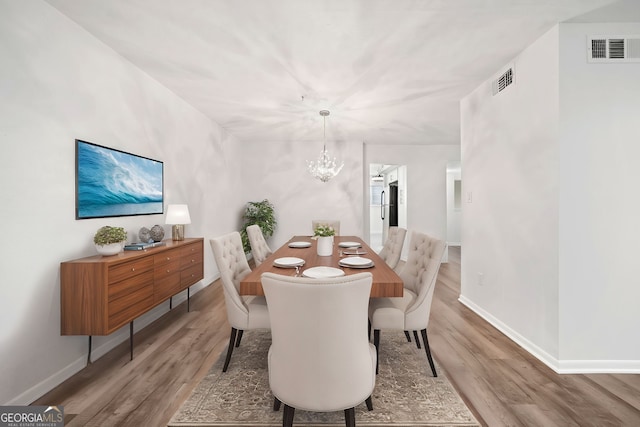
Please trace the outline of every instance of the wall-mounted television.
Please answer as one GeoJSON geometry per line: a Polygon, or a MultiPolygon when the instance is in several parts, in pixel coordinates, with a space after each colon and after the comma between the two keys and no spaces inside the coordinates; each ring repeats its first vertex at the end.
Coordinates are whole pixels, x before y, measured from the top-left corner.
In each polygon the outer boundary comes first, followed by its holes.
{"type": "Polygon", "coordinates": [[[76,139],[76,219],[158,214],[163,214],[163,162],[88,142],[76,139]]]}

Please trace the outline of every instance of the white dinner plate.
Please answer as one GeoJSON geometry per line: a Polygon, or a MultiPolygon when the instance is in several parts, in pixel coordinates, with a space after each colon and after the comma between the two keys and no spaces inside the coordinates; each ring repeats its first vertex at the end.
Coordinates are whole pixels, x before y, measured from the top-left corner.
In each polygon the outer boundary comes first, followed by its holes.
{"type": "Polygon", "coordinates": [[[284,258],[279,258],[275,260],[274,259],[274,264],[276,267],[289,268],[300,266],[304,265],[305,261],[303,259],[295,257],[282,257],[284,258]]]}
{"type": "Polygon", "coordinates": [[[343,254],[346,255],[365,255],[367,252],[364,250],[356,248],[357,249],[347,250],[343,251],[343,254]]]}
{"type": "Polygon", "coordinates": [[[295,241],[289,243],[288,246],[292,248],[307,248],[311,246],[311,242],[303,241],[295,241]]]}
{"type": "Polygon", "coordinates": [[[374,264],[371,259],[356,256],[354,257],[347,257],[340,260],[339,264],[343,266],[354,268],[365,268],[372,267],[374,264]]]}
{"type": "Polygon", "coordinates": [[[347,242],[340,242],[339,245],[340,247],[347,248],[353,248],[360,247],[361,245],[360,243],[356,242],[351,242],[345,241],[347,242]]]}
{"type": "Polygon", "coordinates": [[[303,271],[302,275],[306,277],[313,278],[330,278],[344,276],[345,274],[343,270],[333,267],[320,266],[316,267],[312,267],[307,269],[303,271]]]}

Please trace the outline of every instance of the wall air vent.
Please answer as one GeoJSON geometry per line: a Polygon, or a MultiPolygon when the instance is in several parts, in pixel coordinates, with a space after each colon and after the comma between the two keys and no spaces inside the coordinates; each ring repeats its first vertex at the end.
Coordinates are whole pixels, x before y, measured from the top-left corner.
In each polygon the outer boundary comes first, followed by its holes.
{"type": "Polygon", "coordinates": [[[492,91],[494,96],[505,89],[514,82],[514,67],[510,67],[495,80],[492,83],[492,91]]]}
{"type": "Polygon", "coordinates": [[[589,63],[619,63],[623,62],[636,63],[640,63],[640,36],[593,36],[588,38],[587,50],[588,54],[587,58],[589,63]]]}

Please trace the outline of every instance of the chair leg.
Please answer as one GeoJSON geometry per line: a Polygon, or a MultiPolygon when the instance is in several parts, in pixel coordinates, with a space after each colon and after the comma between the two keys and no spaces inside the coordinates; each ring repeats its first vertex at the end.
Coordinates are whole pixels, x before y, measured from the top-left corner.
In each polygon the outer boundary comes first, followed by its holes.
{"type": "Polygon", "coordinates": [[[345,421],[346,427],[354,427],[356,426],[355,421],[355,408],[353,407],[344,410],[345,416],[345,421]]]}
{"type": "Polygon", "coordinates": [[[427,336],[426,328],[421,330],[423,340],[426,353],[432,372],[434,377],[437,377],[437,373],[435,367],[431,354],[427,336]]]}
{"type": "Polygon", "coordinates": [[[368,410],[371,411],[373,410],[372,399],[370,395],[365,401],[366,405],[368,410]]]}
{"type": "Polygon", "coordinates": [[[414,330],[413,332],[417,348],[420,349],[421,349],[421,347],[419,339],[417,330],[414,330]]]}
{"type": "Polygon", "coordinates": [[[380,334],[380,330],[375,328],[374,333],[374,345],[376,349],[376,374],[378,374],[379,356],[379,348],[380,334]]]}
{"type": "Polygon", "coordinates": [[[276,397],[274,397],[274,401],[273,410],[275,411],[279,411],[281,405],[281,401],[276,397]]]}
{"type": "Polygon", "coordinates": [[[409,331],[405,330],[404,332],[407,340],[409,342],[411,342],[411,337],[409,331]]]}
{"type": "Polygon", "coordinates": [[[243,330],[239,330],[235,345],[236,348],[240,346],[240,344],[243,334],[243,330]]]}
{"type": "Polygon", "coordinates": [[[228,346],[228,349],[223,369],[223,372],[226,372],[230,361],[233,350],[235,339],[236,339],[237,329],[232,327],[231,330],[230,338],[228,346]]]}
{"type": "Polygon", "coordinates": [[[283,427],[292,427],[294,418],[295,408],[291,407],[286,404],[285,403],[283,414],[283,427]]]}

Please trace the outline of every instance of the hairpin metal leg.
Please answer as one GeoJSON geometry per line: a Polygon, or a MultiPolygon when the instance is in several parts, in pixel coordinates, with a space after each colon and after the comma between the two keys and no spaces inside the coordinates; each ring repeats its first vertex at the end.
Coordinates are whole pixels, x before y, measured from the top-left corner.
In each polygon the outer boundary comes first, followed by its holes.
{"type": "Polygon", "coordinates": [[[91,360],[92,344],[92,337],[90,334],[88,337],[88,352],[87,361],[87,365],[91,364],[91,360]]]}
{"type": "Polygon", "coordinates": [[[188,287],[187,290],[187,302],[188,312],[190,312],[190,287],[188,287]]]}
{"type": "Polygon", "coordinates": [[[131,321],[130,324],[130,360],[133,360],[133,351],[134,345],[133,336],[134,332],[133,321],[131,321]]]}

